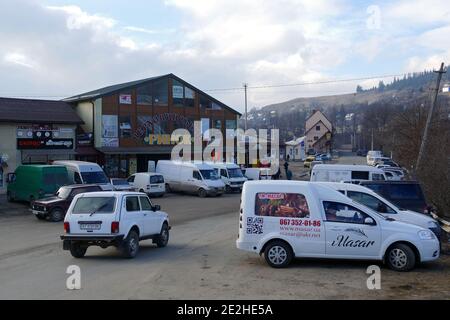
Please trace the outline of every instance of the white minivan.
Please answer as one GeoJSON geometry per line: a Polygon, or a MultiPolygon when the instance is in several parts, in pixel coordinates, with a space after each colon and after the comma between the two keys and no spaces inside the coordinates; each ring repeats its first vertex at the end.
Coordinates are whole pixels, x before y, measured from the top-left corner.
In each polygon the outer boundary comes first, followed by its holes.
{"type": "Polygon", "coordinates": [[[345,183],[317,182],[330,187],[340,192],[355,201],[360,203],[385,216],[396,220],[417,225],[421,227],[429,229],[440,239],[442,231],[438,222],[431,217],[425,214],[399,208],[375,192],[368,188],[360,185],[345,183]]]}
{"type": "Polygon", "coordinates": [[[371,166],[363,165],[352,165],[330,164],[318,164],[313,167],[311,174],[310,181],[335,182],[356,182],[366,180],[386,180],[386,178],[383,170],[371,166]]]}
{"type": "Polygon", "coordinates": [[[239,234],[236,244],[238,249],[264,255],[266,262],[271,266],[277,268],[286,267],[294,257],[340,259],[374,260],[383,261],[391,268],[398,271],[409,271],[418,263],[437,260],[440,254],[439,242],[433,232],[419,226],[390,219],[354,201],[335,190],[322,184],[299,181],[251,181],[244,184],[240,209],[239,234]]]}
{"type": "Polygon", "coordinates": [[[245,177],[240,168],[237,164],[231,163],[215,162],[217,163],[207,163],[210,165],[216,170],[216,172],[224,183],[226,188],[226,192],[233,192],[237,191],[241,193],[243,185],[248,179],[245,177]]]}
{"type": "Polygon", "coordinates": [[[145,172],[137,173],[130,176],[127,180],[137,191],[145,193],[150,196],[155,196],[162,197],[165,193],[166,189],[165,188],[165,183],[164,178],[162,174],[145,172]]]}
{"type": "Polygon", "coordinates": [[[375,158],[381,158],[383,156],[381,151],[377,150],[370,150],[372,151],[368,151],[366,158],[367,164],[373,166],[375,162],[375,158]]]}
{"type": "Polygon", "coordinates": [[[156,166],[156,172],[163,175],[165,180],[166,188],[168,192],[174,191],[190,193],[196,194],[200,197],[205,197],[210,195],[221,196],[225,190],[225,185],[217,174],[214,168],[202,162],[187,162],[164,160],[159,160],[156,166]]]}
{"type": "Polygon", "coordinates": [[[112,191],[113,187],[101,167],[96,163],[80,161],[68,160],[62,161],[55,161],[51,164],[55,165],[66,166],[69,176],[69,178],[73,184],[98,184],[105,191],[112,191]]]}

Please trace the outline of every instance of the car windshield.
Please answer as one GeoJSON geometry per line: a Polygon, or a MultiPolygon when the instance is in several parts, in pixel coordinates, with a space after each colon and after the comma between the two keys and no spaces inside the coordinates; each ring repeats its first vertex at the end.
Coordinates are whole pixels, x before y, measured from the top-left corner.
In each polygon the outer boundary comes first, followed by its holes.
{"type": "Polygon", "coordinates": [[[103,171],[95,171],[91,172],[82,172],[81,175],[84,183],[87,184],[104,184],[108,183],[108,180],[106,176],[103,171]]]}
{"type": "Polygon", "coordinates": [[[71,189],[66,187],[62,187],[56,192],[56,196],[58,196],[58,197],[63,199],[67,199],[71,192],[71,189]]]}
{"type": "Polygon", "coordinates": [[[228,173],[230,178],[242,178],[243,176],[241,169],[237,168],[233,168],[235,169],[228,169],[228,173]]]}
{"type": "Polygon", "coordinates": [[[112,184],[116,186],[121,185],[129,185],[128,181],[125,179],[113,179],[112,182],[112,184]]]}
{"type": "Polygon", "coordinates": [[[115,202],[116,201],[115,197],[81,197],[76,202],[72,211],[72,214],[90,214],[94,213],[109,214],[114,212],[115,202]]]}
{"type": "Polygon", "coordinates": [[[211,169],[206,169],[204,170],[200,170],[201,176],[202,174],[203,179],[208,180],[218,180],[219,178],[219,177],[215,170],[211,169]]]}

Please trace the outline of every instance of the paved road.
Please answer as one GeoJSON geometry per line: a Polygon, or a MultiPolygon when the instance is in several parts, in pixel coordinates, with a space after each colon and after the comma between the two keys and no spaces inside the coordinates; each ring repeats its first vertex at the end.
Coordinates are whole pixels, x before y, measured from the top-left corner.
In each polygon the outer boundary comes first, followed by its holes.
{"type": "Polygon", "coordinates": [[[143,242],[140,254],[133,260],[125,260],[113,249],[90,248],[85,259],[73,259],[68,252],[62,250],[58,236],[61,232],[62,225],[37,220],[25,211],[0,218],[0,299],[207,299],[284,299],[389,298],[450,298],[450,256],[444,256],[436,262],[422,266],[410,273],[398,273],[382,268],[382,290],[371,291],[366,288],[367,276],[365,272],[369,262],[359,262],[316,260],[297,260],[289,269],[275,270],[267,266],[262,258],[235,249],[238,218],[239,195],[226,195],[220,198],[201,199],[192,196],[170,195],[166,198],[155,201],[171,214],[173,227],[169,247],[158,249],[149,242],[143,242]],[[81,290],[72,291],[66,290],[67,266],[75,264],[81,268],[81,290]]]}

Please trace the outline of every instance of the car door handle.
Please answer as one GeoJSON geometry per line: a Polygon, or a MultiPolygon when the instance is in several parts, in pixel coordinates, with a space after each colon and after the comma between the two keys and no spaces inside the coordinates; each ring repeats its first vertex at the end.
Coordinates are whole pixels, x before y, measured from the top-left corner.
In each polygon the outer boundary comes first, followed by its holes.
{"type": "Polygon", "coordinates": [[[340,228],[331,228],[332,231],[342,231],[342,229],[340,228]]]}

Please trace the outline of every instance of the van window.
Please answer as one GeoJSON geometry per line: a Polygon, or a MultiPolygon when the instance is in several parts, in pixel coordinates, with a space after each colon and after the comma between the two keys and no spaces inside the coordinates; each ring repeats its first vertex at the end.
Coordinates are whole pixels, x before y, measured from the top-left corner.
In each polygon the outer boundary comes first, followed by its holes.
{"type": "Polygon", "coordinates": [[[326,221],[331,222],[349,223],[356,224],[364,224],[364,220],[369,217],[367,214],[352,206],[346,204],[335,202],[324,201],[323,205],[326,217],[326,221]]]}
{"type": "Polygon", "coordinates": [[[295,193],[257,193],[255,201],[255,215],[260,216],[285,217],[300,218],[310,218],[310,213],[309,208],[305,197],[303,194],[295,193]]]}
{"type": "Polygon", "coordinates": [[[411,184],[393,184],[389,186],[390,190],[390,197],[391,199],[400,200],[409,199],[418,200],[423,200],[423,195],[421,191],[418,187],[417,185],[411,184]]]}
{"type": "Polygon", "coordinates": [[[367,171],[352,171],[351,175],[351,179],[354,180],[369,180],[369,172],[367,171]]]}
{"type": "Polygon", "coordinates": [[[362,204],[378,212],[388,214],[396,214],[396,211],[395,211],[390,207],[386,204],[377,198],[371,195],[361,192],[352,191],[348,191],[347,196],[353,200],[362,204]]]}
{"type": "Polygon", "coordinates": [[[197,171],[193,171],[193,178],[197,180],[202,180],[200,173],[197,171]]]}
{"type": "Polygon", "coordinates": [[[132,176],[127,179],[127,180],[129,183],[133,183],[135,179],[135,175],[132,176]]]}
{"type": "Polygon", "coordinates": [[[223,169],[220,170],[220,175],[223,177],[228,177],[227,170],[223,169]]]}
{"type": "Polygon", "coordinates": [[[82,184],[82,181],[80,176],[78,172],[74,172],[74,180],[75,184],[82,184]]]}
{"type": "Polygon", "coordinates": [[[372,180],[377,181],[381,181],[385,180],[384,176],[381,174],[373,173],[372,176],[372,180]]]}
{"type": "Polygon", "coordinates": [[[140,211],[140,208],[138,198],[137,196],[132,196],[134,197],[127,197],[126,200],[126,208],[127,212],[131,212],[140,211]]]}
{"type": "Polygon", "coordinates": [[[103,171],[94,171],[92,172],[82,172],[81,175],[83,179],[83,181],[87,184],[106,183],[108,183],[108,180],[106,176],[103,171]]]}
{"type": "Polygon", "coordinates": [[[150,183],[153,184],[159,184],[164,183],[164,179],[162,175],[155,175],[150,177],[150,183]]]}

